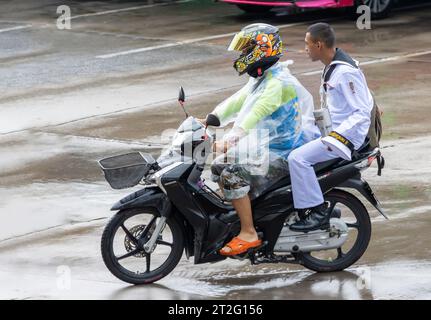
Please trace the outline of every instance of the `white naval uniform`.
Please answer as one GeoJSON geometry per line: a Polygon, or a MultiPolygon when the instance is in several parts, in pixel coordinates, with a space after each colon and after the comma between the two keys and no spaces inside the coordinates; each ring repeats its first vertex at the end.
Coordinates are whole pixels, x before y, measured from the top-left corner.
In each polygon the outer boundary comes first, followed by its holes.
{"type": "MultiPolygon", "coordinates": [[[[326,103],[330,113],[332,122],[332,130],[338,133],[350,141],[356,150],[363,144],[368,133],[370,122],[370,117],[373,106],[373,99],[367,85],[365,77],[361,70],[345,62],[336,60],[337,53],[332,64],[337,64],[327,82],[326,103]]],[[[294,204],[296,209],[301,209],[314,207],[323,203],[323,196],[313,166],[317,163],[322,162],[340,157],[347,160],[351,160],[351,150],[333,137],[328,136],[323,138],[318,138],[292,151],[288,158],[294,204]]],[[[322,80],[321,93],[322,97],[323,84],[322,80]]]]}

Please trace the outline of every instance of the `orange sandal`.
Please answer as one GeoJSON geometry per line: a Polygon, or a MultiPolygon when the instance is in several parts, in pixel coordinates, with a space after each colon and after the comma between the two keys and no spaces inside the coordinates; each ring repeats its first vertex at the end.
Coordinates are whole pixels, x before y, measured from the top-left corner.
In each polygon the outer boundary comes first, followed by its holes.
{"type": "Polygon", "coordinates": [[[223,252],[223,248],[218,252],[222,255],[229,256],[239,255],[237,254],[245,253],[248,249],[257,247],[261,245],[263,240],[259,239],[251,242],[248,242],[237,237],[234,237],[230,242],[225,245],[225,246],[230,248],[232,250],[228,252],[224,251],[223,252]]]}

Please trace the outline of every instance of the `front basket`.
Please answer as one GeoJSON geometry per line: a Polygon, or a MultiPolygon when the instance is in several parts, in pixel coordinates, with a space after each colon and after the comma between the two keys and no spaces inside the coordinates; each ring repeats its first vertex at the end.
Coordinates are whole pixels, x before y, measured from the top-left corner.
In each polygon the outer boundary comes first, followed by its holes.
{"type": "Polygon", "coordinates": [[[129,153],[106,158],[99,161],[99,164],[104,173],[105,178],[113,189],[120,189],[129,188],[137,185],[148,172],[155,162],[154,158],[150,154],[138,152],[129,153]]]}

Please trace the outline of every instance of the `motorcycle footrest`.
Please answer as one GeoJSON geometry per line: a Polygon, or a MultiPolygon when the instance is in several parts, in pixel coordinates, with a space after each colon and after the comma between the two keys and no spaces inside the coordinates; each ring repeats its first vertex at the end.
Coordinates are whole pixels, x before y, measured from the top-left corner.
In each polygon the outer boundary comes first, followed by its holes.
{"type": "Polygon", "coordinates": [[[268,243],[269,242],[265,241],[259,246],[248,249],[248,251],[246,252],[253,253],[254,253],[265,247],[268,243]]]}

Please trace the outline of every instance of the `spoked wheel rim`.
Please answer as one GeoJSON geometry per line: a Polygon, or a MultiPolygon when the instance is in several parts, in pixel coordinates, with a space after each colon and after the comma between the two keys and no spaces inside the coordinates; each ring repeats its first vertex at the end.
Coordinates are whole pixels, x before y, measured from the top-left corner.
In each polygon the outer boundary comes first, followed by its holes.
{"type": "Polygon", "coordinates": [[[369,6],[371,11],[373,14],[377,14],[381,13],[386,10],[391,3],[392,0],[365,0],[364,3],[365,5],[369,6]]]}
{"type": "Polygon", "coordinates": [[[311,263],[323,266],[328,266],[340,265],[349,260],[356,260],[361,256],[355,257],[360,252],[364,251],[368,244],[370,233],[370,224],[368,214],[364,214],[363,211],[359,211],[355,205],[349,202],[347,198],[328,196],[325,200],[329,207],[331,214],[331,218],[341,218],[346,224],[348,228],[348,234],[346,242],[340,248],[319,251],[315,251],[308,253],[302,253],[303,257],[307,259],[311,263]]]}
{"type": "Polygon", "coordinates": [[[142,276],[149,276],[153,275],[167,263],[172,254],[173,240],[172,232],[168,224],[161,233],[156,242],[156,249],[152,252],[147,252],[144,248],[145,243],[150,239],[160,218],[159,216],[153,213],[139,213],[125,219],[119,224],[112,239],[112,257],[116,265],[126,273],[142,276]],[[169,249],[159,252],[161,247],[169,249]],[[154,258],[157,254],[157,259],[154,258]]]}

